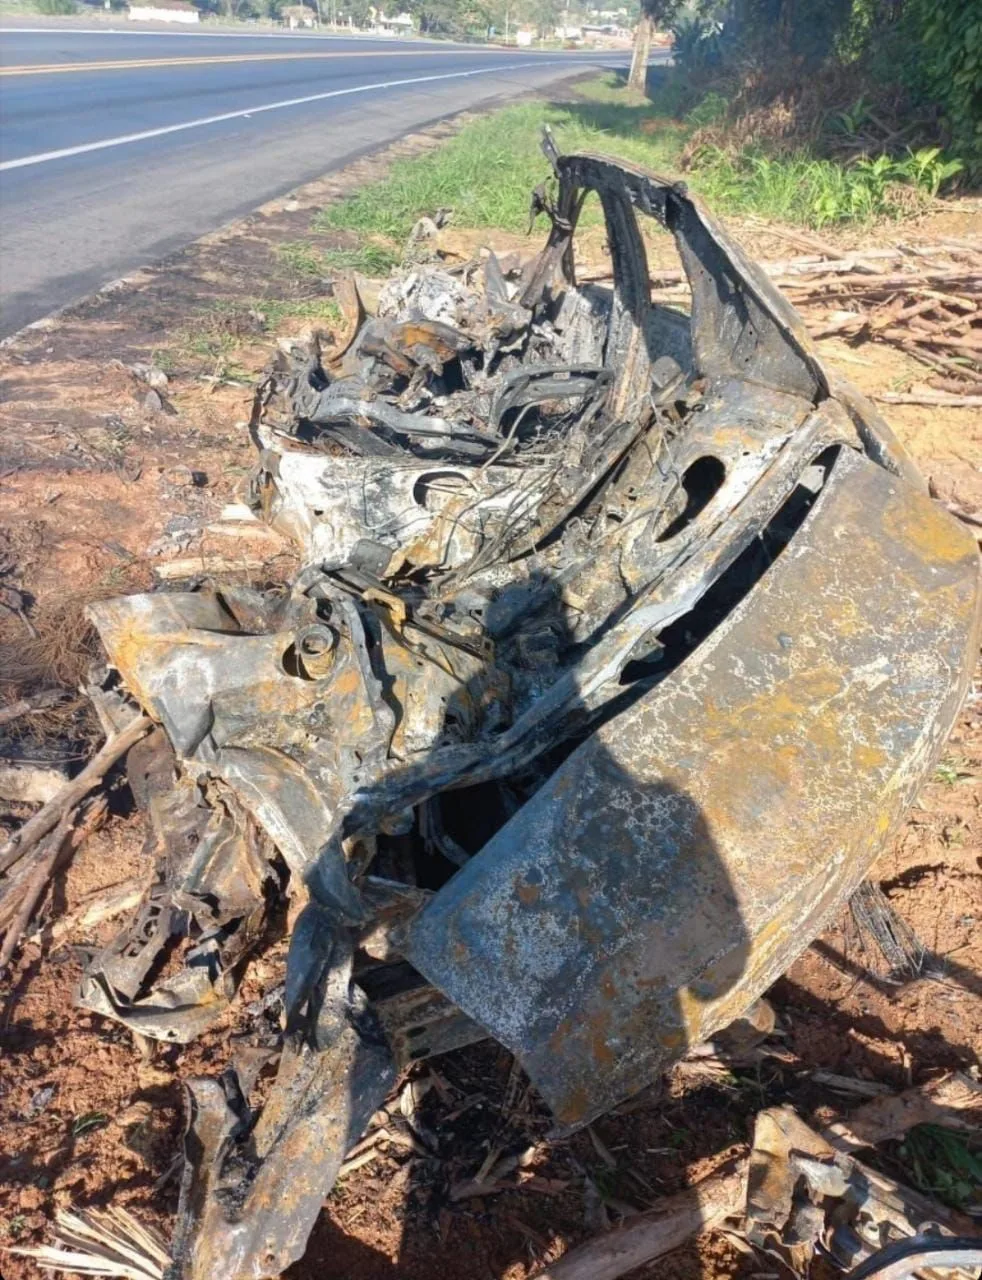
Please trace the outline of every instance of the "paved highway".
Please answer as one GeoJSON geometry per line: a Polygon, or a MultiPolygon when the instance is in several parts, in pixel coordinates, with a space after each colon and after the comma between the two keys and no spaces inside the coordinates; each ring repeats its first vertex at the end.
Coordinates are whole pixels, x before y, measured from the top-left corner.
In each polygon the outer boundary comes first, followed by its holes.
{"type": "Polygon", "coordinates": [[[30,322],[369,149],[451,112],[539,87],[591,65],[583,54],[536,54],[433,43],[288,34],[257,35],[49,29],[0,28],[0,337],[30,322]]]}

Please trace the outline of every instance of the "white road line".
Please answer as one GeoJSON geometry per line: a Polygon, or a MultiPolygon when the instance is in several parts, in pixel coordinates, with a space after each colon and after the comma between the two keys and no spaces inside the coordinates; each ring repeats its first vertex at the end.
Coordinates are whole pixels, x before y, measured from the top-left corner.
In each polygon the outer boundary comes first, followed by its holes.
{"type": "MultiPolygon", "coordinates": [[[[177,124],[106,139],[99,141],[27,156],[0,163],[0,172],[35,165],[94,151],[119,146],[231,120],[245,118],[271,111],[356,94],[410,85],[437,82],[529,67],[527,60],[471,70],[385,81],[330,91],[251,107],[201,118],[177,124]]],[[[549,61],[536,61],[535,66],[561,65],[566,59],[554,59],[549,61]]]]}

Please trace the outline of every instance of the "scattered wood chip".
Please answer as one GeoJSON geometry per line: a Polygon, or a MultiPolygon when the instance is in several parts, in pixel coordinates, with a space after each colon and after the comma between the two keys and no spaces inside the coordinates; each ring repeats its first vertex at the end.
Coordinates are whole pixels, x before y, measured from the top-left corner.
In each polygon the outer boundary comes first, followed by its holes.
{"type": "Polygon", "coordinates": [[[126,1280],[162,1280],[171,1263],[164,1240],[154,1231],[144,1226],[123,1208],[111,1207],[104,1209],[89,1209],[75,1213],[62,1210],[56,1215],[56,1242],[54,1246],[14,1247],[4,1250],[11,1254],[35,1259],[43,1269],[116,1277],[126,1280]]]}

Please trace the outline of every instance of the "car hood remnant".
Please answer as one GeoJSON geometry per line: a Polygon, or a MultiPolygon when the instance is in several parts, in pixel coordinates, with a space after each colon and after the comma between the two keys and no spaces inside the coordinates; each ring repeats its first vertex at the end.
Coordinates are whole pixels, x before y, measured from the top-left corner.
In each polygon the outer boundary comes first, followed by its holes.
{"type": "Polygon", "coordinates": [[[417,266],[390,280],[371,319],[351,314],[345,346],[291,350],[259,387],[251,429],[260,453],[250,492],[255,512],[298,542],[303,568],[287,588],[262,591],[213,584],[98,603],[90,608],[113,669],[93,695],[106,722],[119,725],[138,708],[160,727],[128,757],[134,792],[147,812],[158,875],[135,921],[87,967],[81,1002],[152,1037],[186,1042],[226,1011],[251,950],[291,929],[283,986],[255,1007],[225,1077],[193,1082],[174,1271],[185,1280],[276,1276],[299,1256],[344,1156],[407,1063],[491,1035],[517,1055],[565,1132],[585,1123],[650,1083],[666,1065],[740,1015],[789,965],[857,886],[935,759],[962,700],[978,639],[979,567],[974,540],[935,503],[875,409],[823,366],[797,315],[683,188],[593,155],[558,156],[547,144],[559,191],[534,202],[552,221],[546,248],[518,274],[494,258],[456,274],[417,266]],[[673,235],[691,286],[691,316],[652,305],[639,212],[673,235]],[[599,194],[613,263],[613,286],[576,285],[571,242],[586,193],[599,194]]]}

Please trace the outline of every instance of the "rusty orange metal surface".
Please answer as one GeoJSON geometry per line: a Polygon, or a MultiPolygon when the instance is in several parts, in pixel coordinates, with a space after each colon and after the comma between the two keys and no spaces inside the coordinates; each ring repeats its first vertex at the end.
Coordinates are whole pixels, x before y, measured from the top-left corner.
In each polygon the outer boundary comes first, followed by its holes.
{"type": "Polygon", "coordinates": [[[806,522],[781,557],[726,621],[662,685],[598,730],[424,910],[411,928],[406,953],[417,969],[518,1056],[563,1126],[582,1125],[652,1081],[660,1067],[735,1018],[783,972],[860,882],[944,741],[964,693],[979,635],[979,569],[974,539],[927,497],[852,451],[844,450],[806,522]]]}

